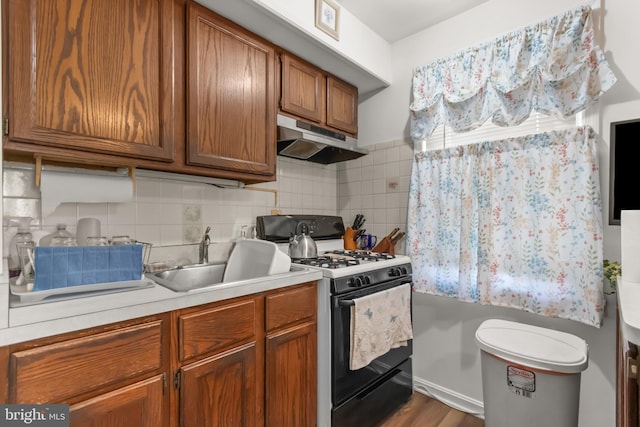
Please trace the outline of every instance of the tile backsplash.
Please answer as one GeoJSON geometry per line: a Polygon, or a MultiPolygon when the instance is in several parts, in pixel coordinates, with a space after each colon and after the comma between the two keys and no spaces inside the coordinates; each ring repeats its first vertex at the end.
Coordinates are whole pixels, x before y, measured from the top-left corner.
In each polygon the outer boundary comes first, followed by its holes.
{"type": "MultiPolygon", "coordinates": [[[[366,219],[365,227],[368,233],[375,234],[380,240],[397,226],[406,233],[408,194],[413,155],[413,145],[412,141],[398,140],[367,147],[369,154],[358,159],[346,162],[338,163],[337,177],[338,183],[338,215],[342,216],[347,225],[351,224],[356,214],[360,213],[364,215],[366,219]]],[[[396,253],[405,253],[404,246],[406,239],[402,239],[396,246],[396,253]]]]}
{"type": "MultiPolygon", "coordinates": [[[[255,225],[255,216],[271,214],[274,209],[286,214],[305,214],[314,213],[335,215],[337,211],[337,165],[321,165],[278,156],[277,181],[273,182],[248,186],[243,189],[227,189],[201,183],[191,183],[161,179],[136,178],[136,190],[132,201],[125,203],[61,203],[53,213],[43,218],[41,214],[40,191],[35,185],[35,175],[32,167],[25,165],[5,163],[3,171],[3,204],[5,218],[12,216],[33,216],[32,230],[41,229],[52,233],[59,223],[67,224],[67,229],[75,234],[78,218],[93,217],[101,221],[101,234],[108,237],[116,235],[129,235],[138,240],[153,243],[154,247],[163,246],[190,245],[199,241],[205,228],[211,225],[211,242],[227,242],[240,236],[243,226],[255,225]]],[[[17,228],[8,226],[4,221],[4,239],[5,247],[17,228]]]]}
{"type": "MultiPolygon", "coordinates": [[[[229,246],[224,244],[240,236],[242,228],[255,225],[255,216],[271,214],[274,210],[286,214],[322,214],[343,216],[345,223],[350,224],[357,213],[363,213],[367,220],[364,228],[381,238],[396,226],[406,230],[407,197],[412,154],[411,145],[403,140],[367,147],[371,153],[356,160],[329,165],[324,165],[277,156],[277,181],[248,186],[243,189],[226,189],[207,184],[138,177],[133,201],[124,203],[62,203],[49,215],[43,218],[41,214],[40,190],[36,187],[33,166],[5,162],[3,170],[3,205],[5,218],[12,216],[33,216],[32,231],[40,229],[48,233],[55,231],[57,223],[65,223],[69,231],[75,234],[78,219],[88,217],[98,218],[101,223],[101,234],[108,237],[116,235],[129,235],[138,240],[152,243],[154,248],[183,246],[189,248],[187,256],[191,259],[205,227],[211,226],[211,240],[219,249],[218,257],[223,257],[229,246]]],[[[16,230],[4,220],[4,235],[5,255],[9,240],[16,230]]],[[[402,241],[397,249],[401,252],[404,246],[402,241]]]]}

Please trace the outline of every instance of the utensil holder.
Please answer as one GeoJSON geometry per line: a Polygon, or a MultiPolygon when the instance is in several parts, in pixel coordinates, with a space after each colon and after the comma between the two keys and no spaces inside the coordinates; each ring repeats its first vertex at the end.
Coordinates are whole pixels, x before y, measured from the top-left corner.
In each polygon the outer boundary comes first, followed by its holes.
{"type": "Polygon", "coordinates": [[[348,226],[345,231],[345,233],[343,237],[344,243],[344,249],[347,250],[357,250],[357,241],[354,241],[354,237],[356,234],[357,230],[353,230],[352,228],[348,226]]]}

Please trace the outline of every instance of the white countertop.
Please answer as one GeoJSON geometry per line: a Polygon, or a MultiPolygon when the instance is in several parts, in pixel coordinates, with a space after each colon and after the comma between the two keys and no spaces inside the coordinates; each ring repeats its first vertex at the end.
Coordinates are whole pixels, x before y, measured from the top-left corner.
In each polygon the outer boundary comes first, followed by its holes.
{"type": "Polygon", "coordinates": [[[2,317],[8,318],[7,327],[0,323],[0,346],[11,344],[140,317],[242,296],[321,279],[323,274],[318,270],[306,269],[298,269],[290,272],[248,280],[226,283],[184,292],[175,292],[156,284],[148,288],[48,303],[16,308],[7,309],[8,283],[0,284],[0,298],[2,317]]]}
{"type": "Polygon", "coordinates": [[[621,319],[620,325],[622,329],[622,333],[626,340],[640,346],[640,283],[625,281],[624,278],[617,278],[618,287],[617,294],[619,311],[621,319]]]}

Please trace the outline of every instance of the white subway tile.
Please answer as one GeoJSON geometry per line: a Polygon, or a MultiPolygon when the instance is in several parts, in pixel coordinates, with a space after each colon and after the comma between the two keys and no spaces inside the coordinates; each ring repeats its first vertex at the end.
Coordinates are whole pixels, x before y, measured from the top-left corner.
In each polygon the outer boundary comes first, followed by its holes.
{"type": "Polygon", "coordinates": [[[201,204],[203,202],[204,194],[204,184],[183,184],[182,189],[182,202],[185,203],[201,204]]]}
{"type": "Polygon", "coordinates": [[[204,233],[201,224],[183,224],[182,229],[183,243],[199,243],[201,240],[204,233]]]}
{"type": "Polygon", "coordinates": [[[162,201],[161,186],[161,181],[149,179],[142,178],[138,178],[136,181],[136,202],[157,202],[162,201]]]}
{"type": "Polygon", "coordinates": [[[370,153],[360,158],[361,162],[361,167],[368,167],[373,165],[373,156],[372,152],[368,152],[370,153]]]}
{"type": "Polygon", "coordinates": [[[212,204],[210,203],[217,204],[220,200],[220,195],[223,190],[212,185],[208,185],[204,187],[203,198],[203,202],[206,204],[212,204]]]}
{"type": "Polygon", "coordinates": [[[387,148],[385,151],[386,159],[386,163],[398,162],[399,158],[399,147],[395,147],[387,148]]]}
{"type": "Polygon", "coordinates": [[[363,194],[361,200],[361,205],[362,209],[369,209],[373,208],[373,196],[369,194],[363,194]]]}
{"type": "Polygon", "coordinates": [[[182,244],[182,225],[163,225],[160,229],[160,245],[178,245],[182,244]]]}
{"type": "Polygon", "coordinates": [[[136,203],[129,202],[131,203],[108,203],[108,223],[116,225],[131,224],[136,224],[136,203]]]}
{"type": "Polygon", "coordinates": [[[399,162],[395,161],[397,162],[387,163],[385,165],[385,177],[396,177],[400,175],[400,171],[399,162]]]}
{"type": "Polygon", "coordinates": [[[135,226],[135,239],[144,242],[150,243],[155,246],[159,245],[161,241],[160,232],[160,227],[157,225],[143,225],[139,224],[135,226]]]}
{"type": "Polygon", "coordinates": [[[364,195],[372,195],[374,191],[373,186],[373,181],[371,180],[363,180],[361,183],[361,194],[364,195]]]}
{"type": "Polygon", "coordinates": [[[207,225],[211,226],[213,224],[221,222],[220,219],[220,213],[221,209],[225,209],[225,207],[221,208],[220,206],[211,204],[205,204],[203,207],[202,221],[203,225],[207,225]]]}
{"type": "Polygon", "coordinates": [[[180,183],[168,181],[162,181],[160,187],[161,193],[160,193],[164,203],[182,203],[182,184],[180,183]]]}
{"type": "Polygon", "coordinates": [[[388,208],[395,208],[399,207],[399,199],[400,201],[399,193],[387,193],[386,195],[385,206],[388,208]]]}
{"type": "Polygon", "coordinates": [[[386,195],[387,194],[384,193],[380,194],[374,194],[373,197],[373,208],[376,209],[385,208],[386,200],[386,195]]]}
{"type": "Polygon", "coordinates": [[[161,225],[175,225],[182,224],[183,219],[182,204],[165,203],[161,205],[161,225]]]}
{"type": "Polygon", "coordinates": [[[220,208],[220,219],[217,223],[228,224],[234,224],[238,214],[238,206],[225,206],[220,208]]]}
{"type": "Polygon", "coordinates": [[[182,223],[192,225],[200,225],[202,222],[202,205],[198,204],[182,204],[182,223]]]}
{"type": "Polygon", "coordinates": [[[373,193],[374,195],[378,194],[382,194],[386,193],[386,180],[383,178],[377,178],[373,180],[373,193]]]}
{"type": "Polygon", "coordinates": [[[373,164],[374,166],[379,165],[384,165],[386,160],[385,151],[383,150],[378,150],[380,151],[375,151],[372,153],[373,157],[373,164]]]}
{"type": "Polygon", "coordinates": [[[373,223],[376,224],[386,224],[387,222],[386,212],[386,208],[382,207],[383,208],[374,208],[373,213],[373,223]]]}

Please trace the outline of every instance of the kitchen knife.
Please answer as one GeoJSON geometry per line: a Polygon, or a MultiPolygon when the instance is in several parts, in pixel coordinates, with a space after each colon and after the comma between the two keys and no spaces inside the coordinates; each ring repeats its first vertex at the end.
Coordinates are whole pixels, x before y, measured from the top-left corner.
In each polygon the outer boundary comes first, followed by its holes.
{"type": "Polygon", "coordinates": [[[395,245],[395,244],[405,236],[405,232],[401,232],[399,233],[391,239],[391,243],[395,245]]]}
{"type": "Polygon", "coordinates": [[[399,227],[397,227],[393,229],[386,237],[391,240],[396,233],[400,230],[399,227]]]}
{"type": "Polygon", "coordinates": [[[358,229],[362,228],[363,224],[364,226],[365,220],[364,215],[361,215],[360,220],[358,224],[358,229]]]}
{"type": "Polygon", "coordinates": [[[362,215],[360,214],[356,214],[356,216],[353,222],[352,229],[357,230],[359,222],[362,217],[362,215]]]}

